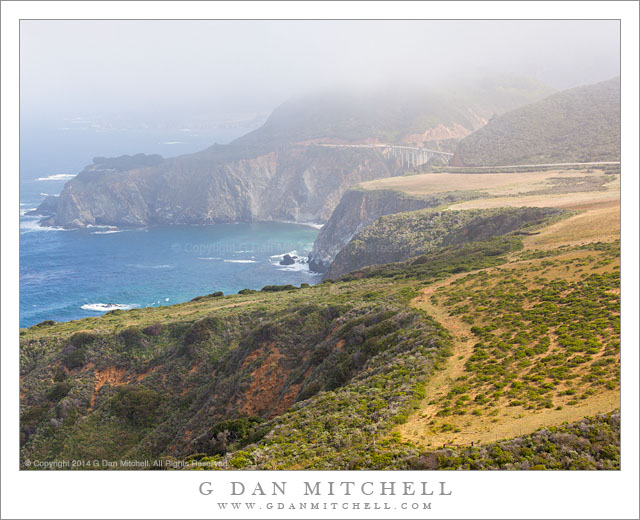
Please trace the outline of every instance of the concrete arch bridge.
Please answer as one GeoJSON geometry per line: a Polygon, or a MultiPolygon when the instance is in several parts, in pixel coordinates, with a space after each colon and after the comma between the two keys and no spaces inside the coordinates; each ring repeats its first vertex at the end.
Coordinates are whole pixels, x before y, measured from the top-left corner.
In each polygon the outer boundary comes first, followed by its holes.
{"type": "Polygon", "coordinates": [[[384,144],[329,144],[323,143],[318,146],[337,148],[357,148],[380,149],[383,154],[392,157],[399,158],[403,166],[414,167],[427,163],[431,159],[435,157],[443,158],[447,163],[454,154],[440,151],[423,148],[400,145],[384,144]]]}

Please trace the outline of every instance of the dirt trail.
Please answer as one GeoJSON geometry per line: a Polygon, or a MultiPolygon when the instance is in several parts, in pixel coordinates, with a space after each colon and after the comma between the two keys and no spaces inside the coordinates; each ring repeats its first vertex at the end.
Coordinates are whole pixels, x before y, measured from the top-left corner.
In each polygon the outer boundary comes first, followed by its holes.
{"type": "MultiPolygon", "coordinates": [[[[439,408],[437,404],[428,404],[433,401],[437,403],[443,399],[451,388],[455,379],[463,374],[466,361],[472,354],[475,341],[469,325],[456,316],[450,316],[445,308],[433,304],[431,297],[441,287],[446,286],[470,273],[461,273],[421,290],[420,294],[412,301],[412,305],[424,311],[442,325],[453,337],[452,356],[447,359],[445,367],[432,375],[425,388],[426,397],[420,404],[418,410],[410,416],[407,422],[397,428],[403,439],[409,440],[417,445],[439,447],[443,444],[457,444],[486,443],[530,433],[542,427],[556,426],[566,422],[573,422],[588,416],[611,411],[620,406],[620,390],[604,390],[573,406],[566,406],[562,409],[524,410],[520,408],[503,407],[495,416],[480,415],[480,416],[469,415],[447,418],[447,422],[453,423],[462,431],[432,432],[428,424],[434,419],[439,408]]],[[[515,260],[497,267],[484,270],[489,272],[531,262],[527,260],[515,260]]],[[[551,229],[549,235],[556,237],[559,229],[551,229]]],[[[588,239],[584,242],[594,241],[588,239]]]]}
{"type": "Polygon", "coordinates": [[[432,444],[436,441],[437,434],[430,433],[423,438],[426,431],[428,422],[433,418],[438,410],[438,404],[428,404],[432,401],[440,401],[448,392],[454,380],[464,372],[464,365],[473,352],[474,341],[465,324],[450,316],[446,310],[432,304],[431,297],[439,288],[450,284],[469,273],[460,273],[439,283],[427,287],[412,301],[412,305],[424,311],[444,327],[453,337],[452,356],[447,359],[445,367],[434,373],[427,383],[425,390],[426,397],[420,405],[418,411],[411,415],[406,423],[397,428],[403,437],[415,443],[422,444],[421,440],[426,440],[425,444],[432,444]]]}

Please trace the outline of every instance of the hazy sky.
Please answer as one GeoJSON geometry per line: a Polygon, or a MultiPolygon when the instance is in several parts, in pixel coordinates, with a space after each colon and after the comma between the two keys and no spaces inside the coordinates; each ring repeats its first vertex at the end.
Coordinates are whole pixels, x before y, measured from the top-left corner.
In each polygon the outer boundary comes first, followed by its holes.
{"type": "Polygon", "coordinates": [[[619,25],[617,21],[22,21],[21,26],[21,105],[24,117],[123,116],[145,119],[206,111],[226,114],[269,110],[288,97],[311,90],[344,85],[364,86],[393,83],[424,83],[462,74],[501,72],[529,75],[559,89],[606,79],[619,74],[619,25]]]}

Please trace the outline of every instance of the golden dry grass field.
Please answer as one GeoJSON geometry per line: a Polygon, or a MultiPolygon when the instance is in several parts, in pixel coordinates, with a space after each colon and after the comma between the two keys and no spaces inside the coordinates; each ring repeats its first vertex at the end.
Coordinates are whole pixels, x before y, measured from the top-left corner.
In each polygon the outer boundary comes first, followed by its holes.
{"type": "Polygon", "coordinates": [[[580,182],[587,175],[605,176],[602,172],[584,173],[554,171],[522,174],[425,174],[366,183],[365,188],[392,188],[416,194],[462,189],[482,190],[491,197],[454,204],[450,209],[460,209],[517,206],[560,207],[576,211],[574,215],[554,223],[523,239],[524,250],[512,254],[508,264],[469,274],[459,274],[423,289],[413,304],[440,322],[454,337],[453,353],[442,370],[436,372],[427,384],[425,398],[406,423],[395,428],[402,438],[423,446],[439,447],[444,444],[484,443],[526,434],[542,427],[555,426],[599,413],[612,411],[620,406],[619,366],[619,260],[620,216],[619,177],[606,176],[595,189],[584,191],[584,186],[572,191],[569,178],[580,182]],[[559,193],[526,194],[559,186],[557,178],[567,179],[559,193]]]}
{"type": "Polygon", "coordinates": [[[387,178],[366,182],[359,185],[362,189],[371,190],[384,189],[397,190],[413,195],[425,195],[441,192],[464,190],[475,190],[495,196],[505,196],[518,195],[548,188],[554,185],[553,179],[560,178],[570,180],[576,180],[588,176],[593,179],[598,179],[608,183],[608,188],[616,192],[619,188],[619,176],[607,175],[603,170],[595,168],[588,170],[565,170],[561,169],[537,172],[515,173],[431,173],[387,178]]]}

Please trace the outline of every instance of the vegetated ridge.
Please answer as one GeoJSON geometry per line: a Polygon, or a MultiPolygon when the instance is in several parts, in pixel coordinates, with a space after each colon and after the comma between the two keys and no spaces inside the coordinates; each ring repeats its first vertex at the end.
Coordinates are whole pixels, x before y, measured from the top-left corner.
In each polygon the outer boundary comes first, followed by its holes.
{"type": "Polygon", "coordinates": [[[490,117],[540,99],[551,93],[551,89],[533,80],[516,77],[503,76],[469,81],[460,81],[446,86],[389,88],[385,90],[355,91],[333,91],[298,97],[285,102],[275,110],[262,127],[235,141],[247,145],[277,142],[322,142],[330,138],[333,142],[354,143],[410,143],[418,145],[430,143],[437,147],[441,143],[462,138],[486,124],[490,117]]]}
{"type": "Polygon", "coordinates": [[[437,193],[421,196],[416,196],[397,190],[365,190],[356,188],[349,190],[344,194],[327,223],[320,231],[309,256],[310,269],[317,272],[326,272],[340,250],[349,243],[358,232],[375,222],[381,216],[426,208],[434,208],[448,203],[476,198],[482,196],[476,192],[470,192],[462,191],[437,193]]]}
{"type": "Polygon", "coordinates": [[[488,166],[579,162],[620,161],[620,77],[596,84],[574,88],[554,94],[540,101],[507,112],[490,120],[487,125],[465,138],[459,143],[454,157],[449,164],[453,166],[488,166]]]}
{"type": "Polygon", "coordinates": [[[450,245],[484,240],[516,231],[521,234],[528,232],[524,229],[532,228],[563,214],[565,210],[546,208],[500,208],[492,210],[442,211],[429,209],[383,216],[354,236],[349,242],[336,256],[327,272],[326,277],[334,278],[369,265],[399,262],[437,250],[442,247],[450,245]]]}
{"type": "MultiPolygon", "coordinates": [[[[323,273],[327,272],[341,250],[357,236],[362,247],[355,256],[345,252],[338,260],[346,265],[334,267],[332,276],[350,269],[367,265],[405,259],[403,254],[411,254],[411,246],[399,244],[398,228],[392,233],[382,232],[382,228],[372,232],[365,241],[358,234],[367,233],[367,228],[383,216],[426,208],[473,207],[525,206],[540,207],[561,203],[560,196],[574,198],[576,193],[584,193],[585,200],[593,200],[593,194],[587,192],[599,191],[608,196],[617,196],[620,186],[614,185],[619,177],[619,167],[610,166],[594,167],[581,167],[570,169],[551,169],[536,171],[529,168],[509,168],[503,173],[486,172],[448,173],[449,167],[444,172],[399,176],[362,183],[346,192],[325,226],[320,230],[309,256],[309,265],[312,270],[323,273]],[[390,252],[377,255],[371,249],[367,254],[362,248],[378,249],[383,247],[390,252]],[[346,260],[347,256],[358,257],[356,264],[346,260]]],[[[406,239],[415,224],[425,224],[424,218],[407,221],[400,234],[406,239]]],[[[419,245],[413,240],[408,240],[414,247],[419,245]]],[[[352,251],[355,247],[355,242],[351,246],[352,251]]]]}

